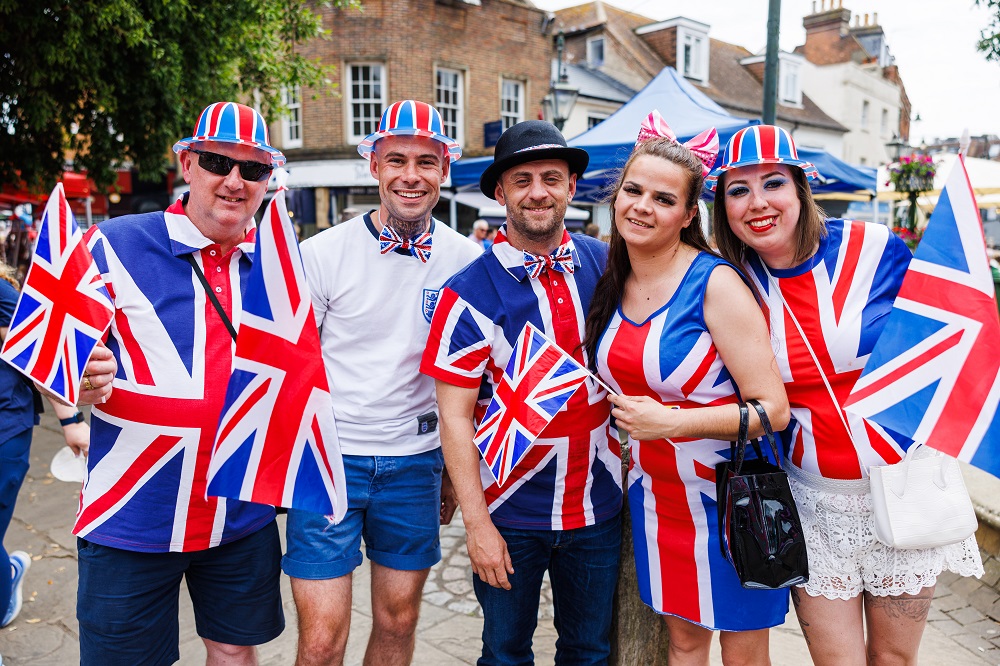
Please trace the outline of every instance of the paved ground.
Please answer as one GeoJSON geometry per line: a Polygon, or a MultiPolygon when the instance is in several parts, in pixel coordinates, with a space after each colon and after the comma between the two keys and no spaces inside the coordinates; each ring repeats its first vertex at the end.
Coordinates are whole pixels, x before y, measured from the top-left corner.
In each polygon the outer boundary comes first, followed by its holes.
{"type": "MultiPolygon", "coordinates": [[[[64,666],[79,662],[78,639],[75,611],[76,571],[75,540],[70,531],[76,504],[76,485],[55,481],[48,472],[48,463],[63,443],[54,420],[46,419],[34,435],[31,470],[19,497],[15,517],[5,541],[8,549],[23,549],[31,554],[34,562],[26,578],[24,608],[18,620],[0,631],[0,649],[4,666],[64,666]]],[[[420,666],[474,664],[480,649],[481,614],[471,589],[471,576],[460,520],[442,530],[443,561],[434,568],[425,589],[414,664],[420,666]]],[[[1000,664],[1000,625],[989,616],[1000,608],[996,593],[978,580],[947,577],[940,582],[921,650],[921,662],[927,664],[1000,664]]],[[[368,568],[364,565],[356,574],[352,629],[346,663],[360,665],[371,624],[368,588],[368,568]]],[[[295,614],[287,578],[281,581],[288,628],[279,638],[261,648],[261,663],[267,666],[290,665],[294,660],[295,614]]],[[[771,633],[772,660],[775,665],[808,663],[808,655],[792,613],[788,622],[771,633]]],[[[193,617],[187,597],[182,593],[181,664],[204,664],[204,651],[194,631],[193,617]]],[[[551,601],[546,590],[535,637],[537,664],[553,664],[555,634],[551,620],[551,601]]],[[[1000,578],[1000,565],[983,578],[988,585],[1000,578]]],[[[721,664],[716,642],[712,663],[721,664]]]]}

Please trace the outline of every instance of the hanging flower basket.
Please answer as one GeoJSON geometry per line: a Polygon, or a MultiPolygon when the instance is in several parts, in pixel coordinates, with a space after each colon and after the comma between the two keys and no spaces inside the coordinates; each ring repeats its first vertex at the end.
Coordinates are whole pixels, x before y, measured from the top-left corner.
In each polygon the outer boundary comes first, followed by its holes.
{"type": "Polygon", "coordinates": [[[936,170],[932,157],[925,155],[911,155],[901,157],[899,162],[891,164],[888,169],[889,173],[889,182],[897,192],[924,192],[933,190],[933,182],[936,170]]]}

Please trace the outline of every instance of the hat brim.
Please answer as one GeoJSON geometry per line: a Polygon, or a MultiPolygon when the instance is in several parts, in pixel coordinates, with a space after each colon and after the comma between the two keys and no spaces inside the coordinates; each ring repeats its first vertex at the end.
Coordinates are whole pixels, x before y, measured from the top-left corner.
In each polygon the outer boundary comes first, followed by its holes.
{"type": "Polygon", "coordinates": [[[746,160],[729,164],[723,165],[712,170],[705,179],[705,188],[714,193],[717,188],[719,178],[725,173],[731,170],[743,167],[764,164],[784,164],[801,168],[808,181],[812,181],[819,178],[819,174],[814,164],[802,160],[794,159],[756,159],[754,160],[746,160]]]}
{"type": "Polygon", "coordinates": [[[286,158],[282,152],[277,149],[262,143],[245,141],[216,137],[187,137],[176,142],[173,146],[173,152],[178,154],[183,151],[191,149],[194,144],[207,142],[226,143],[249,146],[263,150],[272,156],[272,166],[277,167],[283,166],[286,162],[286,158]]]}
{"type": "Polygon", "coordinates": [[[419,136],[433,139],[445,145],[451,163],[457,160],[462,156],[462,149],[457,142],[446,135],[419,129],[393,129],[382,131],[377,131],[367,136],[358,146],[358,154],[369,160],[374,149],[374,145],[379,139],[389,136],[419,136]]]}
{"type": "Polygon", "coordinates": [[[522,150],[492,163],[483,173],[480,179],[480,189],[483,194],[491,199],[496,199],[495,192],[497,183],[504,172],[516,166],[529,162],[545,160],[563,160],[568,163],[570,173],[575,174],[578,178],[582,177],[589,163],[589,154],[583,149],[572,147],[547,147],[543,148],[522,150]]]}

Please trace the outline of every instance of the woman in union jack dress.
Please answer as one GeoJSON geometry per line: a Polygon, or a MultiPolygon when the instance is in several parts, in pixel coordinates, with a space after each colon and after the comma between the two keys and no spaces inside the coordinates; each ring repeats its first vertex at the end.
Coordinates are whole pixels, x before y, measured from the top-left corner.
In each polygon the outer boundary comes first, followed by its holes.
{"type": "MultiPolygon", "coordinates": [[[[776,428],[788,423],[788,406],[770,346],[764,317],[738,271],[712,251],[703,234],[697,204],[704,177],[719,148],[714,128],[681,146],[657,112],[645,120],[637,144],[611,196],[612,224],[608,268],[598,284],[587,322],[586,344],[600,374],[615,392],[613,413],[620,428],[628,431],[631,460],[627,486],[641,599],[664,617],[670,636],[670,664],[708,664],[713,630],[721,630],[723,658],[727,663],[768,664],[768,628],[782,624],[788,609],[787,590],[743,590],[732,565],[723,557],[718,538],[715,466],[726,459],[740,426],[737,388],[744,399],[758,398],[776,428]]],[[[751,435],[763,434],[757,415],[752,414],[751,435]]]]}
{"type": "Polygon", "coordinates": [[[714,226],[720,253],[735,265],[742,265],[767,314],[777,358],[791,406],[792,421],[785,433],[786,465],[807,543],[810,579],[791,594],[815,664],[865,664],[874,654],[873,663],[915,663],[937,577],[945,568],[964,576],[983,574],[976,538],[934,549],[902,550],[883,545],[875,538],[868,467],[898,463],[912,442],[848,412],[842,408],[879,336],[901,284],[911,256],[908,247],[883,225],[825,218],[811,195],[808,181],[817,177],[815,166],[799,158],[790,135],[774,126],[755,126],[734,134],[719,166],[706,178],[706,186],[715,193],[714,226]]]}

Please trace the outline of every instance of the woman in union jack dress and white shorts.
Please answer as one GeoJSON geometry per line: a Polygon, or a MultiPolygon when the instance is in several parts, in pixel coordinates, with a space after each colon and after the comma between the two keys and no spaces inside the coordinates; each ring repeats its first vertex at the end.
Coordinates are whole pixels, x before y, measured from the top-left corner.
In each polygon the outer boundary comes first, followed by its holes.
{"type": "Polygon", "coordinates": [[[791,407],[793,421],[785,432],[786,466],[806,537],[810,572],[809,582],[792,590],[792,599],[815,664],[915,663],[938,574],[947,569],[964,576],[983,574],[982,564],[974,536],[957,544],[932,549],[900,550],[881,544],[876,538],[867,468],[899,462],[912,442],[845,411],[843,406],[884,325],[911,257],[908,247],[883,225],[822,217],[807,183],[817,177],[815,166],[799,158],[790,135],[776,126],[755,126],[734,134],[719,166],[706,178],[706,187],[715,192],[714,227],[720,254],[732,263],[742,267],[758,293],[769,322],[772,341],[791,407]]]}

